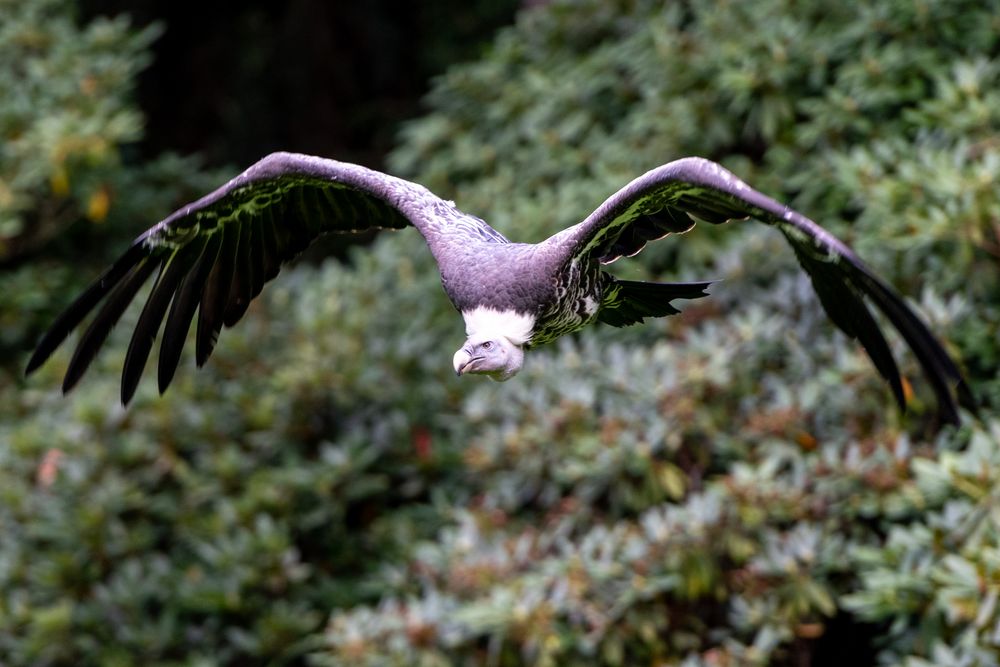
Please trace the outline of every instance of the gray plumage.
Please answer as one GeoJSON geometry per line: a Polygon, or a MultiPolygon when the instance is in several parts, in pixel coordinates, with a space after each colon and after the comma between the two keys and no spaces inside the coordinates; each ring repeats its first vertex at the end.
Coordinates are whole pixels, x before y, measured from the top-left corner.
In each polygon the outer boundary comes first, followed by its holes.
{"type": "Polygon", "coordinates": [[[200,367],[209,357],[222,327],[234,325],[263,286],[286,263],[322,234],[416,226],[437,262],[445,292],[465,318],[469,339],[455,357],[456,372],[482,373],[503,381],[520,370],[524,351],[599,320],[619,327],[678,312],[670,300],[705,296],[708,283],[648,283],[616,280],[600,266],[637,253],[650,241],[692,229],[695,218],[715,224],[751,217],[778,228],[786,236],[834,323],[862,344],[902,407],[905,399],[898,368],[865,297],[882,312],[912,348],[935,393],[943,420],[958,422],[957,401],[971,408],[973,400],[957,366],[923,322],[890,286],[875,275],[848,247],[803,215],[757,192],[716,163],[689,157],[661,166],[632,181],[581,222],[537,244],[512,243],[482,220],[464,213],[417,184],[356,165],[304,155],[275,152],[215,191],[175,212],[136,239],[126,252],[70,305],[43,336],[27,366],[28,374],[39,367],[92,310],[98,310],[80,338],[64,378],[63,391],[71,389],[80,379],[129,302],[153,273],[158,274],[134,331],[124,363],[121,398],[126,405],[132,397],[162,324],[158,372],[159,389],[164,392],[174,375],[188,330],[197,310],[196,361],[200,367]]]}

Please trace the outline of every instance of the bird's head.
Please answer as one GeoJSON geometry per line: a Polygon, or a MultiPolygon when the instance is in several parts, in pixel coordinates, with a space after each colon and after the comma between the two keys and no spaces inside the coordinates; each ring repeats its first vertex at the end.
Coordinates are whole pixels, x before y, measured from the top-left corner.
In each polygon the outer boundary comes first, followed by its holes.
{"type": "Polygon", "coordinates": [[[454,355],[453,362],[456,373],[460,376],[464,374],[477,374],[486,375],[496,381],[506,381],[519,372],[523,365],[524,355],[524,348],[502,335],[493,336],[480,334],[469,336],[462,347],[454,355]]]}
{"type": "Polygon", "coordinates": [[[524,358],[524,347],[531,339],[535,319],[533,315],[481,306],[471,310],[463,310],[467,338],[464,345],[454,355],[453,362],[456,373],[460,376],[467,373],[486,375],[496,381],[507,381],[522,369],[524,358]]]}

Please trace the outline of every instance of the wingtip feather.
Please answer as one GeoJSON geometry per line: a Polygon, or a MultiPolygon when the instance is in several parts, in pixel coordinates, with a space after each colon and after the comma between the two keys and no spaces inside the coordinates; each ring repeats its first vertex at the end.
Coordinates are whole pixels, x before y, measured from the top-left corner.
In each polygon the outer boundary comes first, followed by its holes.
{"type": "Polygon", "coordinates": [[[194,249],[197,256],[192,268],[184,276],[173,298],[164,328],[159,357],[158,370],[158,387],[161,395],[165,392],[174,377],[194,314],[203,296],[205,283],[217,259],[221,241],[217,234],[205,239],[194,249]]]}
{"type": "Polygon", "coordinates": [[[135,296],[138,291],[159,264],[155,261],[148,260],[140,263],[122,279],[105,301],[101,309],[88,326],[78,342],[64,376],[62,387],[63,392],[67,393],[77,384],[91,364],[113,328],[135,296]]]}
{"type": "Polygon", "coordinates": [[[188,273],[204,247],[203,245],[185,245],[172,255],[163,265],[139,318],[128,347],[122,373],[122,402],[125,406],[131,401],[142,375],[154,341],[163,322],[166,311],[175,295],[182,280],[188,273]]]}
{"type": "Polygon", "coordinates": [[[103,272],[60,314],[38,342],[25,368],[25,376],[29,376],[44,364],[69,335],[86,317],[119,283],[140,262],[150,254],[148,249],[140,242],[136,240],[122,256],[103,272]]]}

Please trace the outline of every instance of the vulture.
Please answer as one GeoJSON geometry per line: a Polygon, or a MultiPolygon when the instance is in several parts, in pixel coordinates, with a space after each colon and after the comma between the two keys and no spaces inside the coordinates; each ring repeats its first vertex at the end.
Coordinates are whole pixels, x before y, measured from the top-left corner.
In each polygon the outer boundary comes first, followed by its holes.
{"type": "Polygon", "coordinates": [[[55,321],[39,341],[25,371],[34,372],[92,311],[97,311],[79,337],[62,383],[64,393],[75,386],[142,285],[156,272],[154,283],[137,321],[123,365],[121,400],[124,406],[132,399],[161,326],[157,381],[161,394],[172,381],[196,310],[195,357],[199,368],[208,360],[222,328],[236,325],[266,282],[321,234],[414,227],[421,233],[438,266],[444,290],[464,319],[467,339],[452,359],[456,374],[482,374],[498,381],[510,380],[523,366],[525,351],[598,321],[620,327],[679,312],[672,301],[705,297],[709,282],[663,283],[621,280],[604,271],[601,266],[638,253],[648,242],[691,230],[697,219],[713,224],[751,217],[777,228],[791,245],[833,323],[861,344],[903,409],[906,393],[892,352],[865,300],[875,305],[909,344],[934,392],[942,421],[958,423],[958,404],[972,406],[971,394],[955,361],[901,296],[862,262],[851,249],[807,217],[757,191],[718,164],[698,157],[679,159],[650,170],[612,195],[583,221],[535,244],[513,243],[481,219],[463,212],[418,184],[357,165],[308,155],[281,152],[268,155],[215,191],[174,212],[139,236],[55,321]]]}

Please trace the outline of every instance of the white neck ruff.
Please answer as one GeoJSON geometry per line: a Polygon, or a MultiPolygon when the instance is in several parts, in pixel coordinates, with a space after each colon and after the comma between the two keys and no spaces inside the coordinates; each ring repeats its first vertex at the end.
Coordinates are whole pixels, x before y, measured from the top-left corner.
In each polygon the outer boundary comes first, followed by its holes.
{"type": "Polygon", "coordinates": [[[466,325],[466,333],[469,338],[485,334],[489,336],[503,336],[516,345],[522,345],[530,340],[535,322],[535,316],[528,314],[518,313],[512,310],[501,311],[490,307],[480,306],[470,311],[462,312],[466,325]]]}

